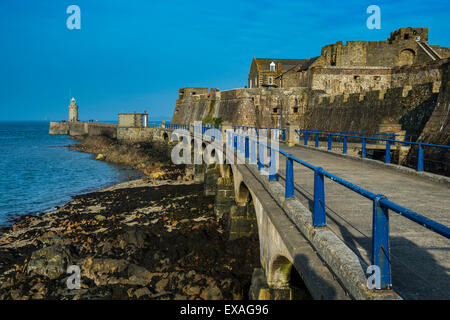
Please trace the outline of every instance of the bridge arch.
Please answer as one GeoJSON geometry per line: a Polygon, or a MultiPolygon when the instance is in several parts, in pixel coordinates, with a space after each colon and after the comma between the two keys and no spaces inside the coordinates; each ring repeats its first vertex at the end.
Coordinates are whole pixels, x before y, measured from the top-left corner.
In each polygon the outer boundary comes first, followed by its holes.
{"type": "Polygon", "coordinates": [[[236,195],[236,203],[240,206],[244,206],[249,203],[249,201],[251,197],[250,192],[248,188],[243,181],[239,185],[236,195]]]}
{"type": "Polygon", "coordinates": [[[233,173],[230,164],[219,164],[220,176],[222,178],[231,178],[233,177],[233,173]]]}
{"type": "Polygon", "coordinates": [[[274,287],[281,287],[283,288],[289,285],[291,271],[292,269],[292,264],[290,260],[284,256],[280,255],[277,255],[272,262],[269,270],[271,274],[269,277],[274,287]]]}

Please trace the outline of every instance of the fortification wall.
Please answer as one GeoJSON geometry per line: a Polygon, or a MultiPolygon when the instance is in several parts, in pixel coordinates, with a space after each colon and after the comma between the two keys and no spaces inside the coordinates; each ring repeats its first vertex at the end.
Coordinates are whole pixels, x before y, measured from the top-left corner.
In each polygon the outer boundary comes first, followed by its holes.
{"type": "Polygon", "coordinates": [[[201,96],[187,96],[182,99],[177,99],[175,109],[170,123],[177,124],[181,124],[192,123],[195,121],[204,119],[212,109],[214,113],[214,106],[217,99],[209,97],[206,94],[201,96]]]}
{"type": "Polygon", "coordinates": [[[195,121],[202,121],[208,123],[214,122],[214,119],[221,119],[223,124],[231,124],[272,127],[281,126],[285,126],[290,123],[300,123],[302,120],[302,114],[306,107],[308,99],[306,88],[273,89],[255,88],[248,89],[238,89],[216,92],[215,96],[193,96],[177,100],[176,108],[171,123],[175,124],[192,123],[195,121]]]}
{"type": "Polygon", "coordinates": [[[346,94],[377,90],[385,90],[391,87],[391,68],[381,67],[316,67],[311,70],[310,79],[310,88],[314,90],[322,90],[326,93],[331,95],[346,93],[346,94]]]}
{"type": "Polygon", "coordinates": [[[450,145],[450,128],[449,124],[450,118],[450,63],[448,63],[443,66],[443,77],[438,99],[436,107],[422,133],[419,140],[428,143],[437,144],[450,145]]]}
{"type": "Polygon", "coordinates": [[[400,39],[389,41],[349,41],[345,44],[341,41],[334,44],[327,45],[322,48],[321,54],[325,59],[325,63],[329,66],[352,67],[368,66],[391,67],[405,65],[420,64],[432,61],[427,53],[423,50],[415,39],[411,37],[408,39],[400,39]]]}
{"type": "Polygon", "coordinates": [[[403,129],[412,134],[417,134],[421,132],[433,111],[436,104],[438,93],[438,88],[435,83],[428,83],[413,86],[409,86],[397,88],[392,88],[385,91],[376,90],[360,94],[340,95],[331,96],[322,94],[316,92],[305,114],[305,121],[307,129],[366,132],[378,132],[379,124],[401,124],[403,129]]]}
{"type": "MultiPolygon", "coordinates": [[[[449,123],[450,119],[450,63],[443,65],[442,83],[434,112],[432,114],[421,134],[418,141],[427,143],[443,145],[450,145],[450,127],[449,123]]],[[[438,148],[424,147],[424,163],[425,169],[436,172],[446,174],[448,177],[450,174],[450,150],[438,148]]],[[[414,165],[418,159],[414,156],[417,154],[416,148],[409,153],[408,161],[414,165]]]]}
{"type": "Polygon", "coordinates": [[[392,73],[390,87],[398,87],[410,85],[410,86],[423,83],[436,82],[440,82],[442,78],[442,65],[448,63],[449,59],[444,60],[432,63],[417,65],[406,67],[398,67],[392,69],[392,73]]]}

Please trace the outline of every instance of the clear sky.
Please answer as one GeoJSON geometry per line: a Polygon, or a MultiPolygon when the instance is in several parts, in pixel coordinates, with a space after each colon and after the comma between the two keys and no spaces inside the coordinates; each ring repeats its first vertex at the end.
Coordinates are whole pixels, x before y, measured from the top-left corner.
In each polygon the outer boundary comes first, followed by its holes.
{"type": "Polygon", "coordinates": [[[171,117],[175,104],[178,88],[191,86],[214,87],[223,90],[246,86],[251,57],[268,58],[308,58],[320,55],[321,46],[343,40],[386,40],[392,31],[400,27],[429,27],[429,43],[450,46],[449,0],[370,1],[358,0],[333,1],[233,0],[224,1],[80,0],[0,0],[0,120],[59,120],[68,118],[68,107],[72,95],[77,99],[81,120],[116,120],[118,112],[148,111],[151,118],[171,117]],[[370,30],[366,27],[367,7],[374,4],[381,8],[381,30],[370,30]],[[81,10],[81,30],[69,30],[66,25],[68,5],[77,4],[81,10]]]}

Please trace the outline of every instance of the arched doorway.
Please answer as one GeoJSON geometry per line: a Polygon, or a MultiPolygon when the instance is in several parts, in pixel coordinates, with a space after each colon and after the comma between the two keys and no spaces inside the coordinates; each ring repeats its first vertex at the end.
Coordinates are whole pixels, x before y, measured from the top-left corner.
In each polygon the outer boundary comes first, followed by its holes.
{"type": "Polygon", "coordinates": [[[408,66],[413,64],[415,57],[416,54],[415,54],[414,50],[410,49],[405,49],[401,51],[398,58],[398,66],[408,66]]]}

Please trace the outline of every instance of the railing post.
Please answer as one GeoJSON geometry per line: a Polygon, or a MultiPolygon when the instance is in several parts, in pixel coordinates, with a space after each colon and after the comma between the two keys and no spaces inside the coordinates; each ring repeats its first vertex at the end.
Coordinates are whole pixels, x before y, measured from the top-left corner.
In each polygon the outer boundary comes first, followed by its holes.
{"type": "Polygon", "coordinates": [[[424,169],[424,161],[423,150],[423,146],[420,142],[418,145],[418,156],[417,171],[423,171],[424,169]]]}
{"type": "Polygon", "coordinates": [[[248,159],[249,157],[249,138],[246,134],[245,139],[245,158],[248,159]]]}
{"type": "Polygon", "coordinates": [[[343,154],[347,154],[347,136],[344,135],[343,140],[343,154]]]}
{"type": "Polygon", "coordinates": [[[313,226],[316,228],[321,228],[326,227],[325,202],[324,187],[324,182],[323,169],[319,167],[314,170],[314,197],[313,220],[313,226]]]}
{"type": "Polygon", "coordinates": [[[390,141],[386,141],[386,148],[385,159],[385,163],[390,163],[391,161],[391,157],[390,148],[391,144],[390,141]]]}
{"type": "Polygon", "coordinates": [[[276,152],[278,151],[274,151],[272,148],[268,148],[269,151],[270,149],[270,156],[269,175],[269,181],[277,181],[278,179],[277,171],[276,156],[276,152]]]}
{"type": "Polygon", "coordinates": [[[294,176],[293,163],[293,159],[288,156],[286,158],[286,174],[285,193],[285,198],[287,199],[294,198],[294,176]]]}
{"type": "Polygon", "coordinates": [[[286,140],[286,130],[282,130],[282,141],[285,142],[286,140]]]}
{"type": "Polygon", "coordinates": [[[373,215],[372,238],[372,265],[378,266],[380,269],[380,287],[376,289],[389,290],[392,288],[391,277],[390,254],[389,253],[389,220],[388,209],[380,203],[380,200],[387,197],[381,195],[377,195],[373,202],[373,215]]]}
{"type": "Polygon", "coordinates": [[[258,160],[258,170],[262,170],[264,167],[264,146],[260,143],[259,143],[258,160]]]}
{"type": "Polygon", "coordinates": [[[362,139],[362,147],[361,156],[362,158],[366,158],[366,139],[364,136],[362,139]]]}
{"type": "Polygon", "coordinates": [[[243,155],[244,155],[245,149],[244,151],[245,145],[245,143],[243,133],[241,133],[239,141],[240,145],[240,154],[243,155]]]}
{"type": "Polygon", "coordinates": [[[330,133],[328,136],[328,149],[329,151],[332,150],[332,136],[330,133]]]}
{"type": "Polygon", "coordinates": [[[253,138],[250,142],[251,147],[250,154],[250,164],[256,164],[256,143],[253,136],[253,138]]]}
{"type": "Polygon", "coordinates": [[[308,144],[308,132],[309,131],[305,130],[304,135],[304,145],[307,146],[308,144]]]}
{"type": "Polygon", "coordinates": [[[316,133],[315,140],[315,147],[318,148],[319,146],[319,133],[316,133]]]}

